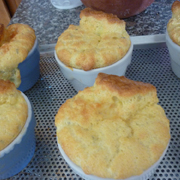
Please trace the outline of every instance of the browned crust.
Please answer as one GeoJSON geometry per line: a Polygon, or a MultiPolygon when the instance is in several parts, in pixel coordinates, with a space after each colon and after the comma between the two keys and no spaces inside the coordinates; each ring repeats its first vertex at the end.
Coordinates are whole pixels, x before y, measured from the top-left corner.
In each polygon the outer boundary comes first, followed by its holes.
{"type": "Polygon", "coordinates": [[[79,26],[70,25],[68,29],[63,32],[59,37],[57,43],[55,47],[56,53],[60,61],[62,61],[66,66],[79,69],[82,69],[86,71],[102,67],[108,66],[120,60],[125,56],[129,49],[131,44],[130,38],[128,34],[125,29],[125,21],[121,20],[116,16],[112,14],[108,14],[100,11],[96,11],[89,8],[85,8],[85,9],[81,11],[80,16],[81,20],[79,26]]]}
{"type": "Polygon", "coordinates": [[[167,25],[167,30],[170,37],[173,42],[180,46],[180,1],[175,1],[172,5],[171,9],[172,11],[172,17],[169,21],[167,25]]]}
{"type": "Polygon", "coordinates": [[[173,14],[173,16],[177,16],[180,15],[180,1],[174,1],[174,3],[172,5],[171,10],[173,14]]]}
{"type": "Polygon", "coordinates": [[[97,11],[90,8],[85,8],[85,9],[81,11],[80,16],[80,18],[85,17],[83,16],[88,17],[94,17],[96,19],[102,21],[100,20],[105,19],[111,24],[117,24],[125,26],[125,22],[124,21],[119,19],[116,15],[108,13],[105,13],[101,11],[97,11]]]}
{"type": "Polygon", "coordinates": [[[133,176],[141,174],[155,163],[160,157],[166,148],[170,138],[169,120],[167,118],[161,106],[157,105],[158,101],[156,89],[153,85],[146,83],[135,81],[122,77],[100,73],[97,78],[94,86],[85,89],[72,98],[67,100],[59,109],[55,119],[55,124],[57,128],[57,132],[58,142],[61,146],[69,158],[76,164],[81,167],[86,174],[90,174],[105,178],[124,179],[133,176]]]}
{"type": "Polygon", "coordinates": [[[5,81],[0,79],[0,127],[1,127],[0,134],[0,151],[7,147],[18,135],[21,131],[24,126],[25,123],[28,116],[28,109],[27,104],[25,100],[20,91],[18,91],[13,83],[9,81],[5,81]]]}
{"type": "Polygon", "coordinates": [[[11,82],[9,81],[5,81],[0,79],[0,95],[2,95],[9,92],[15,91],[16,89],[15,85],[11,82]]]}
{"type": "Polygon", "coordinates": [[[5,38],[3,43],[1,47],[0,48],[0,71],[11,70],[15,68],[17,68],[18,64],[24,60],[27,56],[29,52],[32,48],[36,39],[35,32],[30,26],[23,24],[11,24],[13,25],[9,25],[5,30],[5,38]]]}
{"type": "Polygon", "coordinates": [[[2,24],[2,27],[1,25],[0,40],[0,79],[9,80],[10,80],[15,83],[16,87],[20,87],[19,86],[21,82],[21,78],[20,73],[18,67],[19,63],[23,62],[34,45],[36,37],[35,35],[35,31],[29,26],[24,24],[11,24],[13,25],[9,25],[5,30],[2,24]]]}
{"type": "Polygon", "coordinates": [[[95,83],[95,86],[100,86],[106,88],[110,91],[113,92],[118,92],[116,93],[123,97],[130,97],[134,96],[138,94],[146,95],[149,92],[153,92],[156,97],[156,88],[151,84],[135,81],[128,79],[124,76],[119,77],[119,76],[114,75],[110,75],[102,73],[99,73],[95,83]]]}

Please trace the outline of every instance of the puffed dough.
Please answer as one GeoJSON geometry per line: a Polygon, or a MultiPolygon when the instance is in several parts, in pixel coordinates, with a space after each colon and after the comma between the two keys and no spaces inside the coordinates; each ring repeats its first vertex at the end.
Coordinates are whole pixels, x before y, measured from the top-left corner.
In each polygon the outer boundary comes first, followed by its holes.
{"type": "Polygon", "coordinates": [[[167,30],[169,35],[173,42],[180,46],[180,1],[175,1],[172,5],[171,9],[172,11],[172,17],[169,21],[167,25],[167,30]]]}
{"type": "Polygon", "coordinates": [[[34,30],[29,26],[24,24],[14,24],[10,25],[6,28],[5,29],[1,23],[0,28],[0,79],[9,80],[15,83],[16,87],[20,87],[19,86],[21,82],[21,77],[20,72],[18,68],[19,63],[23,62],[25,60],[33,46],[36,38],[34,30]]]}
{"type": "Polygon", "coordinates": [[[0,79],[0,151],[4,149],[6,147],[16,138],[23,128],[25,123],[28,116],[28,109],[27,104],[25,100],[20,91],[18,91],[13,83],[9,81],[5,81],[0,79]]]}
{"type": "Polygon", "coordinates": [[[146,83],[134,81],[126,78],[113,75],[109,75],[100,73],[95,82],[94,86],[86,88],[72,98],[67,100],[60,108],[55,118],[55,124],[57,128],[57,134],[58,142],[61,146],[68,157],[76,164],[87,174],[95,175],[99,177],[108,178],[122,179],[141,174],[155,163],[160,157],[166,148],[168,144],[170,137],[169,121],[166,117],[165,113],[162,107],[158,105],[158,101],[156,89],[153,85],[146,83]]]}
{"type": "Polygon", "coordinates": [[[105,13],[100,11],[96,11],[89,8],[86,8],[80,12],[80,22],[79,26],[72,25],[59,36],[55,49],[59,60],[63,62],[67,66],[73,68],[82,69],[86,71],[93,69],[107,66],[112,64],[122,59],[128,51],[130,47],[131,43],[130,38],[128,34],[125,29],[125,22],[114,15],[105,13]]]}

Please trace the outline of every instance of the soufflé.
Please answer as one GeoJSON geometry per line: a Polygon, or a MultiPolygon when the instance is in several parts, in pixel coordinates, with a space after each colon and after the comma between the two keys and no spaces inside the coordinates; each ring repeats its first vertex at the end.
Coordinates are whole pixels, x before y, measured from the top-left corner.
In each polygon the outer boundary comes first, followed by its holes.
{"type": "Polygon", "coordinates": [[[26,101],[19,90],[17,90],[14,84],[15,83],[13,83],[9,81],[5,81],[0,79],[0,151],[2,150],[10,144],[18,135],[22,130],[28,116],[28,109],[26,101]]]}
{"type": "Polygon", "coordinates": [[[35,33],[35,32],[30,26],[23,24],[15,24],[9,25],[6,29],[3,24],[0,24],[0,79],[7,80],[9,80],[14,83],[18,88],[21,83],[21,77],[20,72],[18,68],[19,63],[23,62],[25,60],[33,46],[36,38],[35,33]]]}
{"type": "Polygon", "coordinates": [[[175,1],[172,5],[171,9],[172,13],[172,17],[169,21],[167,25],[167,31],[169,35],[169,36],[173,42],[180,46],[180,1],[175,1]]]}
{"type": "Polygon", "coordinates": [[[57,128],[57,136],[58,142],[70,160],[81,168],[85,174],[94,175],[98,177],[104,178],[123,179],[142,174],[146,170],[159,160],[168,145],[170,138],[170,133],[169,122],[162,107],[158,104],[158,100],[156,88],[151,84],[130,80],[123,76],[109,75],[102,73],[100,73],[96,79],[95,84],[91,87],[85,88],[72,98],[67,100],[60,108],[55,118],[55,124],[57,128]]]}
{"type": "Polygon", "coordinates": [[[93,10],[89,8],[86,8],[81,11],[80,16],[80,20],[79,25],[70,25],[67,30],[65,30],[59,37],[55,49],[57,55],[60,61],[70,68],[82,69],[82,70],[86,71],[107,66],[108,66],[120,60],[128,51],[130,47],[131,43],[130,38],[125,28],[125,22],[119,19],[116,15],[104,13],[104,12],[93,10]]]}

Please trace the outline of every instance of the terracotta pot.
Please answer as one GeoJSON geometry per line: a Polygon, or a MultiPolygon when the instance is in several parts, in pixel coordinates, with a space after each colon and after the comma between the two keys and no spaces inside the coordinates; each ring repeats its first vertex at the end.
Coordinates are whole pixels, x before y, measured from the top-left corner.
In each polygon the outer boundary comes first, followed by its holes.
{"type": "Polygon", "coordinates": [[[87,7],[94,8],[92,9],[103,11],[107,13],[111,13],[116,15],[120,18],[125,18],[136,15],[143,11],[155,1],[153,0],[81,0],[83,4],[87,7]]]}

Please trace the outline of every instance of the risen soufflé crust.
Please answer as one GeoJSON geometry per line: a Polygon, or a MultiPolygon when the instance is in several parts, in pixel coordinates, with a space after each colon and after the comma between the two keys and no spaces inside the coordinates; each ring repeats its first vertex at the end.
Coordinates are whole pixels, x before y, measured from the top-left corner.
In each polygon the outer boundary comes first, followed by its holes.
{"type": "Polygon", "coordinates": [[[2,150],[10,144],[18,135],[21,131],[26,121],[28,114],[28,109],[27,104],[20,91],[18,91],[13,83],[9,81],[0,80],[0,150],[2,150]]]}
{"type": "Polygon", "coordinates": [[[24,24],[15,24],[9,25],[6,29],[1,23],[0,26],[0,79],[9,80],[15,83],[16,87],[19,87],[21,80],[20,72],[18,68],[19,63],[23,62],[25,60],[33,46],[36,38],[34,30],[29,26],[24,24]]]}
{"type": "Polygon", "coordinates": [[[55,124],[57,128],[57,134],[58,142],[68,157],[76,164],[87,174],[95,175],[99,177],[121,179],[141,174],[155,163],[160,157],[166,148],[168,144],[170,137],[169,121],[166,117],[164,110],[158,103],[156,88],[151,84],[135,81],[122,77],[100,73],[95,82],[94,86],[86,88],[72,98],[67,100],[60,108],[55,118],[55,124]]]}
{"type": "Polygon", "coordinates": [[[173,42],[180,46],[180,1],[175,1],[172,5],[171,9],[172,11],[172,17],[169,21],[167,25],[167,30],[169,35],[173,42]]]}
{"type": "Polygon", "coordinates": [[[131,44],[130,38],[128,34],[125,29],[125,22],[114,15],[105,13],[100,11],[96,11],[89,8],[86,8],[80,12],[80,21],[79,26],[72,25],[59,36],[55,49],[58,57],[60,61],[64,63],[67,66],[73,68],[82,69],[86,71],[93,69],[107,66],[112,64],[124,57],[128,50],[131,44]]]}

